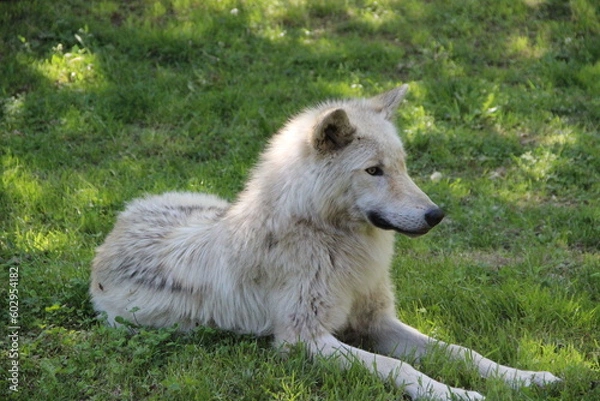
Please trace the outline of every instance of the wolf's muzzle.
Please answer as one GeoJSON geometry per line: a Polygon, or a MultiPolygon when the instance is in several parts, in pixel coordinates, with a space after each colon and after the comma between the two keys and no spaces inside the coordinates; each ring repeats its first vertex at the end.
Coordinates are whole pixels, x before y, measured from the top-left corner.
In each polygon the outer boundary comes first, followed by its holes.
{"type": "Polygon", "coordinates": [[[425,213],[425,219],[427,223],[430,227],[434,227],[435,226],[441,222],[445,215],[442,209],[436,207],[429,210],[425,213]]]}

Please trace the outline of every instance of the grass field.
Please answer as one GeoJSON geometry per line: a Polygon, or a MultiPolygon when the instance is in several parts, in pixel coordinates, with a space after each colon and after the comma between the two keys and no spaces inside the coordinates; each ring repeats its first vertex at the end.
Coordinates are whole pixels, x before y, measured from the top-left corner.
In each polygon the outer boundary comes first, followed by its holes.
{"type": "Polygon", "coordinates": [[[600,8],[594,0],[430,0],[335,0],[326,2],[303,0],[151,0],[45,1],[1,1],[0,6],[0,290],[1,399],[38,400],[402,400],[402,391],[376,380],[358,366],[342,373],[326,361],[308,362],[299,348],[285,360],[269,347],[269,341],[206,329],[183,335],[170,330],[144,330],[134,336],[103,326],[94,317],[87,292],[93,249],[102,242],[126,201],[143,194],[174,190],[208,191],[233,200],[266,141],[294,112],[329,97],[368,96],[407,82],[412,89],[398,116],[413,178],[448,214],[443,223],[424,238],[398,238],[393,273],[397,286],[397,310],[403,321],[441,339],[467,345],[500,362],[524,369],[549,370],[565,379],[562,385],[547,389],[511,390],[497,380],[483,381],[467,369],[432,356],[418,367],[446,384],[476,389],[492,400],[600,400],[600,8]],[[10,370],[18,362],[18,393],[10,390],[10,370]],[[20,327],[16,349],[13,342],[11,325],[20,327]]]}

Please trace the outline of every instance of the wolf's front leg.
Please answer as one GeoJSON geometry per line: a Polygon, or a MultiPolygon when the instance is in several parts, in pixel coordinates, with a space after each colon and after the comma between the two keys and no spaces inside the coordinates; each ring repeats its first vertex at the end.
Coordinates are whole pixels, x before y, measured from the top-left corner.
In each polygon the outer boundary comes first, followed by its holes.
{"type": "Polygon", "coordinates": [[[473,363],[482,377],[497,377],[501,378],[514,388],[533,384],[541,386],[562,380],[548,372],[525,371],[502,365],[484,357],[478,353],[465,347],[438,341],[419,332],[415,329],[391,317],[385,317],[377,324],[373,325],[372,335],[377,351],[389,355],[400,358],[412,356],[417,360],[430,350],[436,347],[445,350],[450,357],[469,361],[473,363]]]}
{"type": "Polygon", "coordinates": [[[353,347],[338,340],[332,334],[324,333],[318,337],[310,339],[301,339],[306,345],[311,356],[334,358],[341,368],[346,369],[353,363],[358,362],[370,371],[378,376],[383,380],[391,380],[414,400],[424,399],[445,401],[458,400],[484,400],[483,396],[477,392],[449,387],[433,379],[418,371],[409,364],[393,358],[368,352],[359,348],[353,347]]]}

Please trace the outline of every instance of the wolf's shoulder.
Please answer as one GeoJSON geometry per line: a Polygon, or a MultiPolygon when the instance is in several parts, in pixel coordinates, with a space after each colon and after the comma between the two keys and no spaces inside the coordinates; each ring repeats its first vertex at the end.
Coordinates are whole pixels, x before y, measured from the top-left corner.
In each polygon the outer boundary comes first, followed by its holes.
{"type": "Polygon", "coordinates": [[[212,218],[222,215],[229,207],[229,202],[215,195],[203,193],[185,192],[169,192],[158,195],[149,195],[135,199],[128,203],[125,209],[119,216],[120,220],[148,221],[162,222],[163,224],[170,225],[177,222],[187,221],[192,216],[197,217],[212,218]]]}
{"type": "Polygon", "coordinates": [[[225,200],[215,195],[206,193],[186,192],[167,192],[159,195],[149,195],[135,199],[127,205],[127,209],[138,208],[203,208],[218,207],[225,208],[230,204],[225,200]]]}

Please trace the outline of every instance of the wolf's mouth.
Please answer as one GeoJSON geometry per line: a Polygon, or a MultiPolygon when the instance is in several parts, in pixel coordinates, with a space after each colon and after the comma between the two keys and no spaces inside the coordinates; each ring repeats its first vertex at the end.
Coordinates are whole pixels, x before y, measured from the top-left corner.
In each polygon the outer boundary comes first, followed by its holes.
{"type": "Polygon", "coordinates": [[[425,234],[429,232],[430,228],[425,228],[418,230],[407,230],[397,226],[392,223],[376,211],[372,211],[366,214],[370,222],[376,227],[386,230],[393,230],[401,234],[411,237],[417,237],[425,234]]]}
{"type": "Polygon", "coordinates": [[[429,231],[429,229],[417,232],[415,231],[395,230],[395,231],[401,234],[405,235],[409,237],[414,238],[421,236],[428,233],[429,231]]]}

